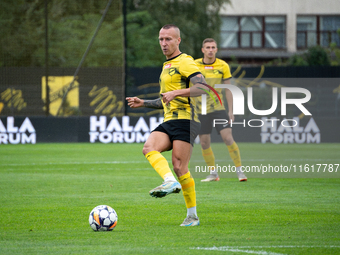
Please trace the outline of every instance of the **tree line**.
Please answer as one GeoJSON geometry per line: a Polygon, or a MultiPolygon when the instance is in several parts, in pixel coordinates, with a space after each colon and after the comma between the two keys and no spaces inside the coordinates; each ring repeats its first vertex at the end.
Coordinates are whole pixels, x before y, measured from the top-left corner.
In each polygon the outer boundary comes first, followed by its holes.
{"type": "MultiPolygon", "coordinates": [[[[114,0],[85,60],[83,66],[93,67],[102,66],[123,66],[125,55],[128,67],[137,67],[158,66],[165,61],[158,42],[158,32],[163,25],[172,23],[180,27],[182,40],[180,48],[184,52],[196,57],[201,57],[201,44],[204,38],[213,37],[218,40],[220,24],[219,10],[223,4],[228,4],[230,0],[141,0],[114,0]],[[123,1],[125,1],[126,11],[126,23],[124,24],[123,1]],[[124,25],[126,26],[126,41],[124,44],[124,25]]],[[[109,0],[48,0],[48,38],[49,66],[56,67],[77,67],[92,37],[107,4],[109,0]]],[[[45,66],[45,0],[1,0],[0,5],[0,46],[0,66],[45,66]]]]}

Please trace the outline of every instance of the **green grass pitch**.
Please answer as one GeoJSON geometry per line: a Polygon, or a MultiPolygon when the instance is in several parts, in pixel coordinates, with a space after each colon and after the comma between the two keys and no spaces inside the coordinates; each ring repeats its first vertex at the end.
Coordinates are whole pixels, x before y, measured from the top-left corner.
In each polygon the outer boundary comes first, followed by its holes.
{"type": "MultiPolygon", "coordinates": [[[[201,225],[197,227],[179,227],[186,216],[186,210],[182,192],[158,199],[149,196],[148,191],[160,184],[162,180],[149,164],[142,154],[142,144],[55,144],[18,145],[0,145],[0,254],[273,254],[340,254],[340,189],[339,168],[332,176],[338,178],[250,178],[244,183],[238,182],[236,175],[213,183],[200,183],[200,176],[196,177],[197,207],[201,225]],[[94,232],[89,226],[88,217],[91,210],[100,203],[112,206],[118,214],[118,224],[113,232],[94,232]]],[[[274,164],[340,164],[339,144],[280,145],[266,144],[239,143],[243,164],[247,165],[274,164]]],[[[217,160],[224,156],[231,163],[225,147],[220,144],[213,144],[217,160]]],[[[194,157],[197,158],[199,146],[195,145],[194,157]]],[[[166,151],[165,156],[170,161],[171,153],[166,151]]]]}

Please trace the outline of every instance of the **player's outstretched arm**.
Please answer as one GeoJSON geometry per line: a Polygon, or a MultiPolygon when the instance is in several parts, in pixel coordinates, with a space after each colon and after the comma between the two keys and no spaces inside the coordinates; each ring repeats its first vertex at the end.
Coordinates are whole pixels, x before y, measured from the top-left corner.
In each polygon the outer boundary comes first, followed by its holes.
{"type": "Polygon", "coordinates": [[[156,98],[158,99],[150,100],[144,100],[144,107],[158,109],[163,109],[163,106],[160,98],[156,98]]]}
{"type": "Polygon", "coordinates": [[[127,97],[126,100],[128,101],[128,105],[132,108],[147,107],[147,108],[162,109],[163,107],[162,103],[160,98],[158,98],[154,100],[144,100],[137,97],[127,97]]]}
{"type": "Polygon", "coordinates": [[[141,99],[137,97],[126,97],[127,103],[128,101],[128,106],[130,106],[132,108],[136,108],[143,107],[144,105],[144,100],[141,99]]]}

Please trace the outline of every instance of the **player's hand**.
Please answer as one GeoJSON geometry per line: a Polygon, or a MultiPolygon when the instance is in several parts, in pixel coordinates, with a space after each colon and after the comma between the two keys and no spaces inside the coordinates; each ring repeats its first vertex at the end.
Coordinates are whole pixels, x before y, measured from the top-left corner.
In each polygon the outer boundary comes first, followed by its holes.
{"type": "Polygon", "coordinates": [[[176,95],[175,91],[168,91],[170,92],[163,93],[161,94],[162,98],[162,100],[167,106],[176,96],[176,95]]]}
{"type": "Polygon", "coordinates": [[[129,106],[132,108],[136,108],[143,107],[144,103],[144,100],[139,99],[141,98],[135,97],[127,97],[126,99],[128,103],[128,107],[129,106]]]}
{"type": "Polygon", "coordinates": [[[235,118],[232,112],[228,112],[229,120],[233,122],[234,122],[235,118]]]}

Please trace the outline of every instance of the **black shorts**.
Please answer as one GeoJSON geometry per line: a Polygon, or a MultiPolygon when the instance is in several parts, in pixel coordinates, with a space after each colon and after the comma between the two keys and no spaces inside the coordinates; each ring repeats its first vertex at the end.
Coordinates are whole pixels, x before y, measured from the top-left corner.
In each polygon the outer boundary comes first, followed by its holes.
{"type": "Polygon", "coordinates": [[[219,110],[221,111],[217,111],[210,113],[209,113],[206,115],[199,115],[199,119],[201,123],[201,128],[199,132],[200,135],[205,134],[211,134],[213,126],[214,119],[221,119],[229,121],[224,125],[221,124],[215,125],[215,128],[219,135],[220,133],[220,131],[226,128],[231,128],[229,120],[229,118],[226,111],[224,110],[219,110]]]}
{"type": "Polygon", "coordinates": [[[193,145],[194,142],[197,136],[200,129],[200,123],[193,121],[185,119],[179,119],[175,120],[171,120],[164,122],[157,127],[151,132],[157,131],[165,133],[169,136],[170,141],[172,142],[175,140],[179,140],[187,142],[193,145]]]}

